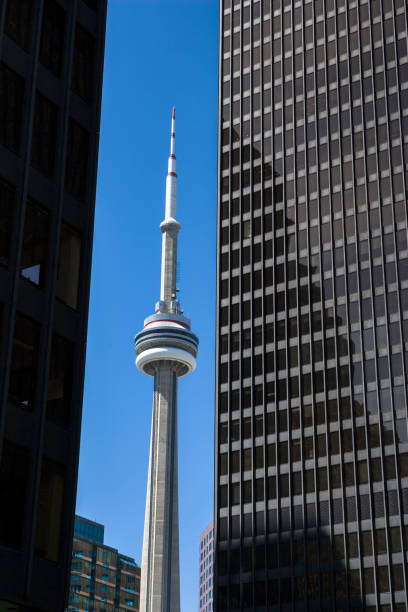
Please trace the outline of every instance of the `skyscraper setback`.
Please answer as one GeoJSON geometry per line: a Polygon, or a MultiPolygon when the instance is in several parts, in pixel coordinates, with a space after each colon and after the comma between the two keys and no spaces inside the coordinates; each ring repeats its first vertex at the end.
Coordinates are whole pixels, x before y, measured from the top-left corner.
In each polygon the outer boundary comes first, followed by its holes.
{"type": "Polygon", "coordinates": [[[408,158],[408,86],[407,7],[405,0],[220,0],[219,177],[218,226],[216,456],[216,570],[215,609],[219,612],[236,609],[265,609],[407,610],[408,464],[407,401],[408,295],[407,200],[408,158]]]}
{"type": "Polygon", "coordinates": [[[68,588],[78,464],[88,309],[106,14],[106,0],[1,0],[0,5],[0,515],[0,608],[22,612],[64,610],[68,588]]]}

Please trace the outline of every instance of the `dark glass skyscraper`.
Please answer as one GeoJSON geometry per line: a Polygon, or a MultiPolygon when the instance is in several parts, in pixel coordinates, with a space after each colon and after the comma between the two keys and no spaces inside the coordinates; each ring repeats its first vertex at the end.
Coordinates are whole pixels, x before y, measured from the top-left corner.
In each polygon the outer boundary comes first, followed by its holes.
{"type": "Polygon", "coordinates": [[[57,612],[64,609],[69,581],[80,434],[93,227],[106,11],[106,0],[0,0],[0,610],[57,612]]]}
{"type": "Polygon", "coordinates": [[[408,307],[407,189],[408,171],[408,69],[406,0],[221,0],[220,9],[219,166],[216,453],[216,611],[233,610],[407,610],[408,477],[407,392],[408,307]]]}

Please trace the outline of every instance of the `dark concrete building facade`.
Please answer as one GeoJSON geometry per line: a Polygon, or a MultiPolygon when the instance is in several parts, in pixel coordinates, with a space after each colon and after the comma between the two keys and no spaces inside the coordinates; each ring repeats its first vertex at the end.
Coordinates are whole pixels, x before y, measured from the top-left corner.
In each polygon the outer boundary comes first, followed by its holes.
{"type": "Polygon", "coordinates": [[[219,176],[218,237],[215,518],[216,542],[215,609],[219,612],[234,610],[407,610],[408,478],[407,392],[408,300],[407,197],[408,163],[408,87],[407,2],[403,0],[220,0],[219,176]]]}
{"type": "Polygon", "coordinates": [[[106,13],[106,0],[0,0],[0,409],[0,610],[31,611],[62,611],[65,606],[69,581],[79,448],[94,212],[106,13]]]}
{"type": "Polygon", "coordinates": [[[75,520],[72,559],[70,588],[67,612],[138,612],[140,600],[140,568],[132,558],[122,554],[116,549],[104,544],[104,526],[88,519],[76,515],[75,520]]]}

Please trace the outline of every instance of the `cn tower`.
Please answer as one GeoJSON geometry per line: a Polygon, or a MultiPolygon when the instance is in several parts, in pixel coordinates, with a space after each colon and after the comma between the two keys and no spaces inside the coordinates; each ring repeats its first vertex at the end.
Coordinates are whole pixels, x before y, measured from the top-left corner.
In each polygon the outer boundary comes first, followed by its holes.
{"type": "Polygon", "coordinates": [[[198,337],[191,332],[189,319],[184,316],[177,298],[176,278],[177,264],[177,242],[180,225],[176,219],[177,182],[175,148],[175,111],[173,107],[171,130],[171,145],[166,183],[165,217],[160,226],[162,234],[161,286],[160,299],[156,304],[155,313],[144,320],[143,330],[137,334],[135,339],[136,365],[140,371],[154,378],[154,388],[148,477],[146,500],[141,576],[140,612],[180,612],[178,481],[177,423],[177,394],[178,378],[188,375],[195,369],[198,344],[198,337]]]}

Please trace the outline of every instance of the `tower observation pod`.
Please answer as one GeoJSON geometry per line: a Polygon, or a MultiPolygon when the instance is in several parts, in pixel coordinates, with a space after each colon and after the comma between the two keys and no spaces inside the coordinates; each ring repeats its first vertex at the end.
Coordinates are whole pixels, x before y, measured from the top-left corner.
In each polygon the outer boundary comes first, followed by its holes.
{"type": "Polygon", "coordinates": [[[154,314],[145,319],[143,329],[135,336],[136,365],[140,371],[154,378],[154,388],[150,448],[141,573],[140,612],[180,612],[179,543],[178,494],[177,413],[177,390],[178,378],[194,372],[198,346],[198,337],[190,330],[190,320],[183,315],[177,296],[176,280],[177,262],[177,242],[180,225],[176,219],[177,182],[175,148],[175,112],[173,108],[171,128],[171,144],[166,185],[165,217],[160,226],[162,233],[161,286],[160,299],[156,305],[154,314]]]}

